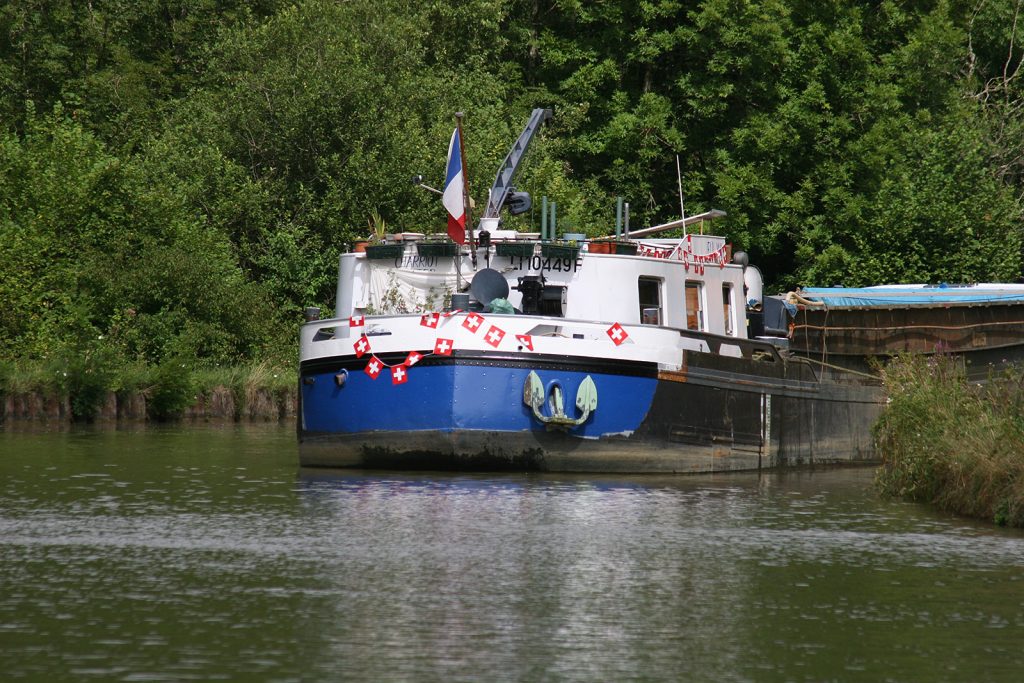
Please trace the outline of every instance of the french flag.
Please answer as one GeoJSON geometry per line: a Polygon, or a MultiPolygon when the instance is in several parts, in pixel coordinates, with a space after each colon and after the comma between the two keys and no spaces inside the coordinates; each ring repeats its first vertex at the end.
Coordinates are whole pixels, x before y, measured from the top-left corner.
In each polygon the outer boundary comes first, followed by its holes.
{"type": "Polygon", "coordinates": [[[446,179],[442,198],[442,202],[448,213],[448,233],[452,240],[463,245],[466,241],[465,231],[466,217],[464,199],[464,174],[461,159],[461,143],[459,137],[459,131],[457,128],[453,133],[449,147],[447,165],[446,179]]]}

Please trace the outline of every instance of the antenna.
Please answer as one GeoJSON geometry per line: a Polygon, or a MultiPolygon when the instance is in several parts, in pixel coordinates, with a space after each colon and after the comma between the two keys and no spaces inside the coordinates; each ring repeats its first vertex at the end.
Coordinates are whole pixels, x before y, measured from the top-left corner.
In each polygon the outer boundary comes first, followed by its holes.
{"type": "Polygon", "coordinates": [[[681,214],[681,219],[683,222],[683,235],[686,236],[685,207],[681,179],[681,170],[679,156],[680,155],[676,154],[677,177],[681,214]]]}

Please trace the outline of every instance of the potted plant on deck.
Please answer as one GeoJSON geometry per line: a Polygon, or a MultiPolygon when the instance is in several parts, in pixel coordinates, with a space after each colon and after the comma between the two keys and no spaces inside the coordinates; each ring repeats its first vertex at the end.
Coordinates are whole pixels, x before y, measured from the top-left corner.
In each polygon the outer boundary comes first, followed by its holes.
{"type": "Polygon", "coordinates": [[[542,243],[541,248],[542,256],[546,258],[576,258],[580,250],[579,244],[574,240],[570,241],[552,242],[542,243]]]}
{"type": "Polygon", "coordinates": [[[429,239],[417,243],[416,247],[418,255],[426,257],[451,257],[456,256],[459,252],[459,245],[452,241],[445,239],[429,239]]]}
{"type": "Polygon", "coordinates": [[[404,243],[390,244],[385,243],[386,223],[382,216],[375,209],[367,220],[371,230],[370,243],[364,248],[368,259],[388,259],[399,258],[404,254],[405,248],[404,243]]]}
{"type": "Polygon", "coordinates": [[[528,258],[533,256],[535,251],[536,242],[532,241],[516,240],[500,241],[495,243],[496,255],[500,257],[513,257],[528,258]]]}

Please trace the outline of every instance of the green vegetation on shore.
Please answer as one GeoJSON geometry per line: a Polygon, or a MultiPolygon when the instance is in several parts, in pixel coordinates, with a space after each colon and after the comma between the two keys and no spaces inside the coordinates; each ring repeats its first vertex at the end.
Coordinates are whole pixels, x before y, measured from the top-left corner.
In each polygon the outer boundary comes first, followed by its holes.
{"type": "MultiPolygon", "coordinates": [[[[293,365],[274,366],[264,361],[241,366],[194,367],[183,359],[168,359],[159,364],[136,363],[128,365],[115,365],[107,358],[89,356],[41,361],[0,361],[0,403],[6,396],[29,395],[56,397],[66,401],[70,414],[66,417],[79,421],[89,421],[98,417],[110,394],[142,397],[145,413],[136,417],[160,421],[179,418],[189,409],[218,393],[226,393],[230,400],[221,400],[217,417],[232,419],[241,417],[251,407],[267,397],[277,403],[294,403],[297,386],[297,371],[293,365]]],[[[0,410],[0,423],[4,414],[0,410]]]]}
{"type": "Polygon", "coordinates": [[[942,510],[992,521],[999,525],[1024,526],[1024,368],[1014,367],[981,383],[968,380],[961,360],[942,356],[927,358],[919,356],[896,359],[882,371],[890,401],[874,430],[883,463],[876,479],[883,494],[931,504],[942,510]]]}

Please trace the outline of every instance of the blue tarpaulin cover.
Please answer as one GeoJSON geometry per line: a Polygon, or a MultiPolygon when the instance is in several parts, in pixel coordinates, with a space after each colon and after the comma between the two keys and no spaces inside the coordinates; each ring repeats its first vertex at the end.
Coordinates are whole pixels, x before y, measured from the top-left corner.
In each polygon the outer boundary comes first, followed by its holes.
{"type": "Polygon", "coordinates": [[[1024,285],[1012,284],[978,284],[974,285],[918,285],[884,286],[861,288],[808,288],[799,292],[807,299],[824,302],[828,307],[895,307],[956,304],[960,305],[1017,302],[1024,302],[1024,285]]]}

